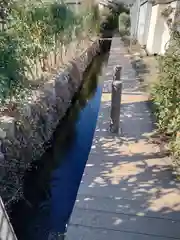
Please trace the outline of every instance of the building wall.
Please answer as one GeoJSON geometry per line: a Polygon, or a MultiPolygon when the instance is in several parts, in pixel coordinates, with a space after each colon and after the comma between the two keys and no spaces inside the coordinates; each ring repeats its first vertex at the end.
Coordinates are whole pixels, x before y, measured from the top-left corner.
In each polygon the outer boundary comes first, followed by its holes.
{"type": "MultiPolygon", "coordinates": [[[[162,37],[161,47],[160,52],[162,54],[164,54],[169,45],[170,35],[170,31],[168,26],[165,20],[164,23],[164,29],[162,37]]],[[[173,1],[175,2],[171,2],[170,6],[175,9],[177,9],[177,7],[178,1],[173,1]]],[[[174,22],[175,12],[175,11],[171,14],[170,19],[171,17],[174,22]]]]}
{"type": "Polygon", "coordinates": [[[164,30],[162,36],[162,40],[160,48],[160,53],[163,54],[164,54],[169,45],[170,35],[169,27],[168,26],[164,20],[164,27],[163,25],[164,30]]]}
{"type": "MultiPolygon", "coordinates": [[[[161,54],[161,47],[164,33],[166,34],[165,30],[164,26],[165,28],[165,20],[163,16],[162,15],[162,11],[167,7],[166,3],[165,5],[163,4],[157,5],[158,7],[157,17],[156,21],[154,37],[153,42],[153,49],[152,47],[153,52],[157,54],[161,54]]],[[[170,38],[166,39],[169,40],[169,39],[170,38]]]]}
{"type": "MultiPolygon", "coordinates": [[[[165,19],[162,15],[162,11],[170,5],[172,6],[170,7],[176,8],[177,4],[177,1],[175,1],[168,4],[158,4],[153,6],[152,9],[151,17],[150,21],[150,25],[148,34],[146,47],[148,52],[151,54],[158,54],[162,55],[164,54],[167,47],[168,47],[168,43],[170,39],[170,32],[165,19]]],[[[171,17],[174,21],[174,11],[171,17]]]]}
{"type": "Polygon", "coordinates": [[[156,5],[152,7],[152,10],[150,22],[149,33],[148,32],[147,42],[146,46],[147,50],[150,54],[153,53],[154,36],[155,32],[157,18],[158,12],[158,5],[156,5]]]}

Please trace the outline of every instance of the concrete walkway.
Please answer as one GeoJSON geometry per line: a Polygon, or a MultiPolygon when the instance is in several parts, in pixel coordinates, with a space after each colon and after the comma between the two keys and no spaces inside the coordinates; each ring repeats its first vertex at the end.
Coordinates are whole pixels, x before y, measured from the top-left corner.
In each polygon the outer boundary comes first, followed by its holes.
{"type": "Polygon", "coordinates": [[[148,106],[148,98],[146,94],[138,90],[139,86],[125,49],[119,38],[113,38],[108,66],[105,70],[104,75],[105,77],[104,88],[97,126],[91,151],[82,180],[68,230],[67,236],[66,240],[159,240],[180,239],[180,186],[173,180],[168,160],[160,154],[158,146],[150,142],[147,135],[153,131],[153,126],[150,112],[148,106]],[[123,70],[122,76],[123,80],[123,88],[121,118],[122,136],[120,137],[113,136],[108,130],[109,127],[110,95],[111,84],[114,66],[121,63],[123,70]]]}

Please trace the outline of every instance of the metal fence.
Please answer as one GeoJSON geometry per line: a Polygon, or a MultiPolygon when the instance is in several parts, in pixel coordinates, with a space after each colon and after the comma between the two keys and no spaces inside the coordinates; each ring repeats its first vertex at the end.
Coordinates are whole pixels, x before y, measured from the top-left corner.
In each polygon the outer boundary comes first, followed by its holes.
{"type": "Polygon", "coordinates": [[[7,214],[1,197],[0,198],[0,240],[17,240],[17,239],[12,226],[9,219],[7,214]]]}

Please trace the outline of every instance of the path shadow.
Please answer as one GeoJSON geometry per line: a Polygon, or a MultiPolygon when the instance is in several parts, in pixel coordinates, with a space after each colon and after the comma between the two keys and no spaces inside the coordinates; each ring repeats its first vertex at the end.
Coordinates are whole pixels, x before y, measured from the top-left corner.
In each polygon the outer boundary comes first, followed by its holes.
{"type": "Polygon", "coordinates": [[[173,178],[169,161],[167,157],[160,152],[158,146],[150,143],[147,135],[153,131],[154,125],[148,105],[148,101],[135,101],[122,104],[122,108],[121,123],[123,134],[119,136],[112,135],[109,131],[109,123],[110,101],[102,101],[102,104],[93,144],[91,149],[91,153],[86,167],[79,191],[71,223],[82,227],[86,234],[92,236],[93,233],[88,229],[101,232],[104,237],[103,229],[109,230],[114,239],[126,239],[130,233],[132,239],[148,240],[153,239],[162,240],[175,239],[179,239],[180,235],[180,184],[173,178]]]}

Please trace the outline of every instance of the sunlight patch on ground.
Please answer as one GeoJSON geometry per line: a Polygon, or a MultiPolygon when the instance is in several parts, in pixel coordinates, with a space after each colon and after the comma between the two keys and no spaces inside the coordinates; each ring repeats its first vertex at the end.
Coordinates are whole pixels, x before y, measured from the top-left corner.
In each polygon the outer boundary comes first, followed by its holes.
{"type": "Polygon", "coordinates": [[[106,102],[111,101],[111,93],[103,93],[101,98],[101,102],[106,102]]]}
{"type": "Polygon", "coordinates": [[[135,103],[147,101],[149,100],[148,94],[147,96],[145,95],[139,94],[135,95],[131,94],[122,94],[122,100],[121,100],[123,104],[128,103],[135,103]]]}
{"type": "MultiPolygon", "coordinates": [[[[155,212],[159,212],[163,211],[165,213],[169,213],[175,211],[180,211],[180,190],[178,189],[175,190],[174,188],[170,189],[161,189],[158,195],[159,195],[159,197],[155,199],[151,199],[151,200],[149,203],[149,208],[150,210],[155,212]]],[[[180,220],[180,217],[179,218],[180,220]]]]}

